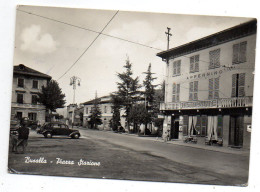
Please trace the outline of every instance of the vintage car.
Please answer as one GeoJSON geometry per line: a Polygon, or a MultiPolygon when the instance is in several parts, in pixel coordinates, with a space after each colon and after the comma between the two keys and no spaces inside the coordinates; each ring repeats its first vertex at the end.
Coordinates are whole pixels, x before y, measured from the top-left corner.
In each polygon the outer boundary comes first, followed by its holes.
{"type": "Polygon", "coordinates": [[[45,138],[51,138],[56,135],[59,136],[68,136],[74,139],[78,139],[80,136],[80,132],[78,130],[69,128],[68,125],[65,124],[61,122],[47,122],[36,132],[39,134],[43,134],[45,138]]]}

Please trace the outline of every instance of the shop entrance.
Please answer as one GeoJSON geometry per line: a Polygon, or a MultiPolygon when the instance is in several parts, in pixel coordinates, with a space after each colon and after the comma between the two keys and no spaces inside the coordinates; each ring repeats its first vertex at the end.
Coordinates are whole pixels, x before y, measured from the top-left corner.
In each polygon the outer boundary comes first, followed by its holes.
{"type": "Polygon", "coordinates": [[[179,120],[176,120],[175,117],[172,116],[171,119],[171,139],[178,139],[179,137],[179,120]]]}
{"type": "Polygon", "coordinates": [[[229,145],[232,147],[242,147],[243,145],[243,127],[244,121],[243,116],[230,116],[230,120],[229,137],[229,145]]]}

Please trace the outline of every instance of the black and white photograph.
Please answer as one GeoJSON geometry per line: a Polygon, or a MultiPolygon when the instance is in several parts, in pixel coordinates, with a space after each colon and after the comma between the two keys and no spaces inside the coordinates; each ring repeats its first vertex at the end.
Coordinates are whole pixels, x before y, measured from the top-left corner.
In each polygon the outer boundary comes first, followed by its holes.
{"type": "Polygon", "coordinates": [[[189,184],[201,184],[223,186],[247,187],[249,179],[251,139],[253,111],[257,29],[257,19],[253,17],[241,17],[135,11],[24,5],[17,5],[14,35],[10,120],[7,172],[12,175],[51,176],[87,179],[141,181],[189,184]]]}

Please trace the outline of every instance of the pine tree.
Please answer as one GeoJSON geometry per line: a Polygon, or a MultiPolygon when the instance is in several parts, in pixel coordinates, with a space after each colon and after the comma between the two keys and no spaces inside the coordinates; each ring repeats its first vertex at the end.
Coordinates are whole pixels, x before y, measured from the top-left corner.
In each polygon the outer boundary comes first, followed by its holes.
{"type": "Polygon", "coordinates": [[[89,122],[91,126],[91,128],[97,129],[97,126],[102,124],[101,113],[101,111],[99,107],[99,103],[98,100],[97,95],[96,95],[93,106],[91,110],[91,115],[88,117],[90,118],[89,122]]]}
{"type": "Polygon", "coordinates": [[[143,73],[146,74],[145,80],[143,82],[144,87],[145,87],[144,95],[145,99],[145,105],[148,113],[152,115],[150,116],[154,116],[154,108],[156,107],[155,104],[155,87],[158,85],[153,85],[152,83],[156,78],[152,77],[153,74],[155,74],[151,72],[151,62],[148,67],[148,71],[143,73]]]}
{"type": "Polygon", "coordinates": [[[122,73],[118,73],[117,75],[120,81],[121,82],[117,82],[118,87],[117,96],[121,98],[119,99],[122,101],[121,105],[125,110],[125,114],[128,130],[129,128],[129,114],[133,104],[140,98],[140,93],[139,89],[141,88],[141,85],[139,85],[139,77],[133,78],[132,65],[130,62],[129,58],[127,58],[126,63],[123,67],[127,70],[126,71],[122,73]]]}
{"type": "Polygon", "coordinates": [[[120,98],[120,97],[115,94],[111,94],[112,101],[111,101],[113,105],[112,106],[112,114],[113,112],[112,119],[110,121],[110,127],[111,127],[113,131],[117,131],[119,126],[121,126],[120,119],[120,111],[122,102],[120,98]]]}

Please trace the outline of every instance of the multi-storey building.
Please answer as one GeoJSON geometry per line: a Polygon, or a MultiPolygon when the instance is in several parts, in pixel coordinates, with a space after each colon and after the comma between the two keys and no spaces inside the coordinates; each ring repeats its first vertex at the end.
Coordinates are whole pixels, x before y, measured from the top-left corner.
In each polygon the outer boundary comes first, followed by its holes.
{"type": "Polygon", "coordinates": [[[164,136],[169,135],[173,139],[183,139],[183,136],[188,136],[197,135],[198,142],[205,143],[205,137],[215,140],[221,139],[223,142],[223,146],[239,147],[250,148],[250,133],[252,108],[255,57],[256,39],[256,20],[250,21],[211,35],[171,49],[158,53],[157,56],[161,57],[166,63],[166,79],[165,102],[161,104],[160,109],[164,115],[164,136]]]}
{"type": "Polygon", "coordinates": [[[30,120],[39,121],[42,125],[45,121],[45,106],[37,102],[37,93],[41,92],[41,87],[47,85],[47,82],[51,80],[51,76],[45,74],[30,68],[22,64],[18,65],[19,66],[14,66],[13,77],[12,95],[11,112],[11,120],[16,119],[14,118],[20,119],[27,116],[30,120]]]}
{"type": "Polygon", "coordinates": [[[88,101],[84,103],[83,102],[84,107],[83,120],[83,126],[88,126],[89,116],[91,115],[91,111],[94,106],[94,103],[97,102],[101,111],[101,113],[102,125],[99,125],[98,128],[102,130],[111,130],[111,128],[109,126],[109,122],[111,119],[113,114],[112,113],[112,106],[111,97],[109,96],[105,96],[103,97],[102,97],[88,101]],[[98,101],[95,101],[96,100],[98,101]]]}

